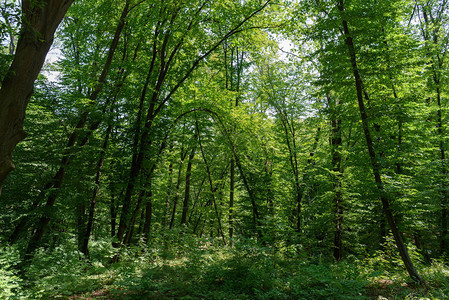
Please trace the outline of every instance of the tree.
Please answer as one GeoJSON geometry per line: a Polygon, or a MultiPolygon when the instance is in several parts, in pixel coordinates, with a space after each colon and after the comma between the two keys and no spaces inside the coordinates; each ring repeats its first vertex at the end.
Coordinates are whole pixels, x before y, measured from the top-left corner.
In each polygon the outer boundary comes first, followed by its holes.
{"type": "Polygon", "coordinates": [[[42,67],[48,52],[53,42],[55,32],[62,19],[74,0],[63,0],[65,1],[51,0],[40,3],[30,0],[24,0],[22,3],[22,32],[18,41],[14,57],[10,67],[1,84],[0,93],[0,196],[4,180],[14,168],[12,160],[12,154],[17,143],[24,139],[26,135],[23,129],[23,124],[26,108],[32,95],[34,83],[42,67]]]}
{"type": "Polygon", "coordinates": [[[356,51],[354,45],[353,38],[349,29],[347,18],[344,16],[345,12],[345,7],[342,0],[337,3],[338,10],[340,11],[344,35],[352,68],[357,95],[357,99],[361,117],[363,131],[366,139],[366,143],[371,162],[373,173],[382,203],[384,213],[394,237],[400,255],[409,274],[412,279],[418,282],[422,282],[421,278],[416,271],[408,253],[407,247],[404,243],[402,235],[398,228],[387,194],[385,190],[383,181],[381,177],[381,167],[379,163],[379,158],[374,148],[374,144],[372,139],[368,121],[368,117],[365,106],[363,88],[363,82],[359,72],[356,56],[356,51]]]}
{"type": "Polygon", "coordinates": [[[447,1],[427,1],[429,2],[417,4],[418,14],[421,32],[429,62],[427,67],[430,79],[428,82],[429,88],[435,101],[428,101],[436,106],[436,116],[430,117],[435,119],[435,125],[437,129],[437,139],[440,161],[439,180],[440,215],[440,232],[439,236],[440,242],[440,251],[442,255],[447,252],[449,243],[448,216],[448,197],[447,193],[448,187],[447,181],[446,144],[444,120],[445,116],[444,111],[444,101],[443,96],[445,91],[443,83],[444,79],[445,60],[448,49],[447,41],[448,37],[447,28],[443,25],[448,19],[448,5],[447,1]]]}

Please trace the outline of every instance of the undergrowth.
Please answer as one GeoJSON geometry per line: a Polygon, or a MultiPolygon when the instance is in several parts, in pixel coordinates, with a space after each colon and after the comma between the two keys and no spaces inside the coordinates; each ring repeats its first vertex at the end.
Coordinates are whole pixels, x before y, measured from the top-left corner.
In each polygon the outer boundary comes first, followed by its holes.
{"type": "Polygon", "coordinates": [[[0,299],[36,299],[40,298],[71,299],[239,299],[417,299],[423,298],[434,299],[449,299],[449,266],[442,261],[434,261],[430,264],[417,261],[419,270],[427,284],[418,286],[409,281],[400,264],[393,258],[380,251],[374,256],[363,259],[349,257],[344,261],[337,263],[309,254],[285,252],[279,249],[261,246],[251,240],[235,240],[233,247],[220,245],[220,240],[192,239],[182,245],[165,242],[155,243],[149,247],[135,247],[122,251],[119,262],[113,264],[109,263],[116,252],[108,242],[93,242],[91,248],[91,260],[87,261],[69,244],[49,251],[43,249],[38,252],[32,264],[20,273],[18,269],[19,253],[15,248],[0,249],[0,299]]]}

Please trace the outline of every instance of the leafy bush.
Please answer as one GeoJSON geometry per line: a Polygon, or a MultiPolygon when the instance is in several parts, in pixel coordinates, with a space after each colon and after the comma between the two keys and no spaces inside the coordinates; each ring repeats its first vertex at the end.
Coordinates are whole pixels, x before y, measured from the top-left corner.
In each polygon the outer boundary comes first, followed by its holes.
{"type": "Polygon", "coordinates": [[[19,255],[17,250],[11,247],[4,248],[0,248],[0,299],[6,299],[18,296],[23,293],[21,285],[22,281],[18,275],[15,266],[20,262],[19,255]]]}
{"type": "Polygon", "coordinates": [[[32,263],[26,271],[28,281],[32,284],[31,291],[34,297],[53,297],[57,295],[61,295],[68,296],[73,294],[91,290],[99,287],[101,283],[94,278],[90,278],[94,267],[90,265],[76,249],[74,244],[66,243],[50,251],[43,248],[39,249],[36,253],[32,263]]]}
{"type": "MultiPolygon", "coordinates": [[[[407,274],[402,270],[390,265],[393,259],[384,253],[362,260],[349,256],[347,261],[336,263],[308,255],[281,252],[276,248],[265,247],[252,240],[235,240],[233,247],[223,246],[215,239],[200,239],[184,236],[188,241],[179,249],[158,242],[149,247],[143,245],[122,249],[120,262],[111,264],[111,257],[116,253],[106,241],[97,241],[92,243],[91,252],[92,261],[88,262],[76,251],[75,239],[50,251],[42,249],[37,252],[32,264],[25,270],[26,280],[20,280],[13,268],[20,261],[18,251],[11,249],[3,249],[0,253],[0,284],[2,298],[45,298],[79,296],[87,298],[101,296],[114,299],[168,299],[172,298],[187,299],[364,299],[370,297],[408,298],[425,297],[441,299],[447,298],[449,294],[449,267],[442,261],[435,261],[429,266],[421,265],[420,270],[428,286],[416,286],[404,279],[407,274]]],[[[169,239],[177,239],[173,235],[169,239]]]]}
{"type": "Polygon", "coordinates": [[[336,266],[311,264],[306,261],[288,258],[273,252],[273,249],[259,246],[249,241],[237,242],[234,248],[216,247],[191,249],[187,256],[176,259],[165,260],[160,258],[146,263],[146,267],[136,272],[132,272],[115,284],[114,294],[132,298],[137,296],[152,298],[178,298],[195,299],[199,298],[216,299],[323,299],[331,298],[336,299],[362,299],[367,282],[360,277],[355,266],[347,264],[340,264],[336,266]]]}
{"type": "MultiPolygon", "coordinates": [[[[363,299],[364,290],[367,282],[350,272],[344,272],[344,268],[340,266],[333,268],[332,266],[320,265],[302,265],[291,281],[292,294],[297,298],[302,299],[363,299]]],[[[350,265],[346,265],[346,267],[355,267],[350,265]]]]}

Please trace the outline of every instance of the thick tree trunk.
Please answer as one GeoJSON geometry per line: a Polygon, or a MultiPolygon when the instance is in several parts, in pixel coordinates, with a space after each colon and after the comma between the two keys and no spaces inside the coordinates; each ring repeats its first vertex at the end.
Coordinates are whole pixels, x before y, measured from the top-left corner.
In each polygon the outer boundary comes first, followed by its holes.
{"type": "Polygon", "coordinates": [[[22,0],[22,33],[18,41],[17,48],[11,65],[1,85],[0,92],[0,196],[4,180],[14,168],[12,160],[12,154],[17,143],[24,139],[26,135],[23,129],[23,125],[26,109],[33,92],[34,83],[42,67],[48,52],[53,42],[55,32],[58,26],[65,15],[73,0],[48,0],[42,5],[36,5],[30,0],[22,0]]]}
{"type": "Polygon", "coordinates": [[[338,1],[338,8],[342,15],[342,22],[345,38],[345,42],[347,46],[352,67],[357,95],[358,104],[360,112],[362,124],[362,128],[364,133],[372,167],[374,177],[380,196],[384,213],[386,217],[400,255],[407,271],[412,279],[418,282],[423,282],[423,281],[417,272],[411,260],[406,246],[403,240],[402,235],[398,229],[390,203],[387,197],[387,193],[384,188],[383,182],[381,178],[381,167],[376,154],[370,132],[368,118],[365,107],[363,97],[363,84],[359,73],[353,39],[350,33],[348,23],[343,17],[344,11],[343,0],[338,1]]]}

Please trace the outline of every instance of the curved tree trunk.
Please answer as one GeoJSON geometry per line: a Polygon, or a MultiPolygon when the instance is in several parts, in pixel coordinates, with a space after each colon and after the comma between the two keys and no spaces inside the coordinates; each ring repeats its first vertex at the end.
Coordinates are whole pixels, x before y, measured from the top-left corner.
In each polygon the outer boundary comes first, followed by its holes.
{"type": "Polygon", "coordinates": [[[35,5],[32,0],[22,0],[22,33],[18,41],[15,55],[11,65],[1,85],[0,94],[0,195],[3,183],[8,174],[14,169],[14,165],[12,161],[12,154],[17,143],[24,139],[26,135],[23,129],[23,125],[26,109],[33,92],[34,83],[42,67],[48,52],[53,42],[55,31],[65,15],[73,0],[47,0],[44,5],[35,5]]]}

